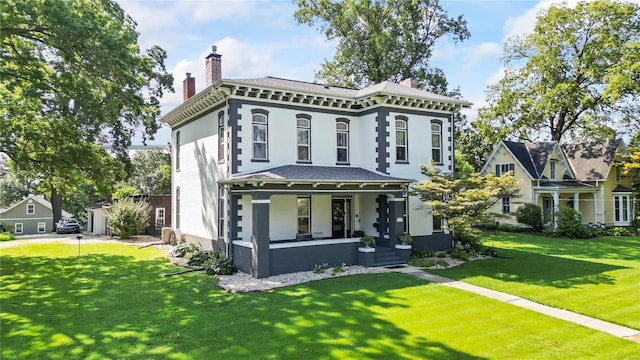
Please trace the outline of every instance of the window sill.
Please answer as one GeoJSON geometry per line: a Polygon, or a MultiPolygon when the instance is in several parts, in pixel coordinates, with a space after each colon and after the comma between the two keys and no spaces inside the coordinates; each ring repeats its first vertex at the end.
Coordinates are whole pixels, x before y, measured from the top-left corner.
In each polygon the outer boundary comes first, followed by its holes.
{"type": "Polygon", "coordinates": [[[251,162],[262,162],[267,163],[270,161],[267,159],[252,159],[251,162]]]}
{"type": "Polygon", "coordinates": [[[407,161],[396,161],[395,164],[411,164],[407,161]]]}
{"type": "Polygon", "coordinates": [[[312,164],[312,162],[310,161],[296,161],[296,163],[301,164],[312,164]]]}
{"type": "Polygon", "coordinates": [[[225,160],[218,160],[218,162],[216,163],[220,164],[224,164],[225,162],[225,160]]]}
{"type": "Polygon", "coordinates": [[[336,165],[343,166],[350,166],[350,163],[346,162],[337,162],[336,165]]]}

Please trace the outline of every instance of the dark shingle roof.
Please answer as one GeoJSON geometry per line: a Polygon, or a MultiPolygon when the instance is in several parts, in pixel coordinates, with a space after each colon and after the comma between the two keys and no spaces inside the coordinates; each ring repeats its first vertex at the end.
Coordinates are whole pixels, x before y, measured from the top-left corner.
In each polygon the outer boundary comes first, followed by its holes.
{"type": "Polygon", "coordinates": [[[549,161],[549,159],[557,143],[558,142],[553,141],[551,142],[529,142],[525,144],[529,152],[531,158],[534,163],[536,170],[537,174],[542,174],[546,165],[549,161]]]}
{"type": "Polygon", "coordinates": [[[234,183],[254,181],[279,182],[377,182],[382,183],[386,182],[405,183],[412,182],[415,180],[398,178],[363,169],[359,167],[341,167],[319,166],[295,165],[286,165],[247,174],[233,176],[220,183],[234,183]]]}
{"type": "Polygon", "coordinates": [[[533,179],[537,179],[539,177],[534,164],[529,154],[527,147],[522,143],[510,141],[502,141],[505,145],[517,160],[518,160],[533,179]]]}
{"type": "Polygon", "coordinates": [[[616,139],[598,143],[563,144],[562,148],[565,154],[572,166],[575,174],[577,178],[583,181],[587,181],[606,180],[615,157],[617,149],[620,145],[621,139],[616,139]]]}

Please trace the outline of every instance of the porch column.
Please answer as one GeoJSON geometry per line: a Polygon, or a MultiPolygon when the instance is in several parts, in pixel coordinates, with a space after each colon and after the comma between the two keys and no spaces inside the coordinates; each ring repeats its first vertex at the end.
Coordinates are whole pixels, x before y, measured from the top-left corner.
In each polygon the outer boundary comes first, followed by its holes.
{"type": "Polygon", "coordinates": [[[405,211],[405,198],[399,197],[395,197],[393,198],[388,198],[389,214],[389,247],[393,248],[398,242],[398,236],[404,231],[405,211]]]}
{"type": "Polygon", "coordinates": [[[575,211],[579,211],[579,193],[575,192],[577,193],[574,193],[574,200],[573,207],[575,211]]]}
{"type": "Polygon", "coordinates": [[[252,264],[251,268],[252,276],[256,278],[262,278],[270,275],[270,251],[269,247],[270,243],[269,232],[269,216],[270,194],[259,194],[252,195],[252,264]]]}
{"type": "Polygon", "coordinates": [[[554,222],[554,228],[557,228],[557,214],[556,214],[559,209],[559,193],[556,191],[554,191],[553,194],[553,199],[554,203],[553,206],[554,216],[553,214],[554,222]]]}
{"type": "Polygon", "coordinates": [[[594,213],[593,222],[595,225],[598,221],[597,218],[598,210],[597,197],[597,193],[594,192],[592,195],[593,195],[593,203],[594,213]]]}

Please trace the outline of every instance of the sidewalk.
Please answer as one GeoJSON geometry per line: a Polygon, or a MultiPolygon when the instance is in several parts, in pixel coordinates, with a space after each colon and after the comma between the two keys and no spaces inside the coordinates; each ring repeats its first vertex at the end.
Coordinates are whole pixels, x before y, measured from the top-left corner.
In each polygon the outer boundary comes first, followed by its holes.
{"type": "Polygon", "coordinates": [[[517,296],[485,288],[425,272],[415,267],[410,266],[400,269],[394,269],[394,271],[403,272],[431,282],[474,293],[490,298],[534,311],[560,319],[578,324],[586,327],[605,332],[618,337],[640,343],[640,330],[633,329],[594,318],[562,309],[555,308],[530,301],[517,296]]]}

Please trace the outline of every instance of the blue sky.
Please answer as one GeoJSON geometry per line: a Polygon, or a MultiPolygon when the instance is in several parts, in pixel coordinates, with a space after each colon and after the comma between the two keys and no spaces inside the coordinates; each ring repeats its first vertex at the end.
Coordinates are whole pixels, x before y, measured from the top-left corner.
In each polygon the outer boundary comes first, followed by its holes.
{"type": "MultiPolygon", "coordinates": [[[[166,67],[175,77],[175,94],[167,94],[162,101],[163,115],[182,102],[182,82],[187,71],[196,77],[196,91],[205,88],[204,73],[204,57],[210,53],[212,45],[216,45],[222,57],[222,78],[247,78],[273,76],[311,82],[323,59],[332,59],[335,43],[327,41],[316,28],[297,24],[293,16],[296,6],[292,1],[261,1],[251,0],[237,1],[201,0],[163,1],[141,0],[117,0],[124,10],[138,23],[139,42],[143,49],[157,44],[167,51],[166,67]]],[[[474,120],[478,108],[484,106],[487,86],[497,82],[504,72],[501,58],[504,41],[511,36],[525,34],[534,28],[536,13],[559,1],[546,0],[534,1],[500,1],[440,0],[443,7],[451,16],[464,15],[472,38],[455,45],[450,38],[444,38],[437,44],[431,64],[444,70],[451,88],[459,86],[464,97],[475,105],[465,112],[468,117],[474,120]]],[[[159,131],[153,144],[166,144],[169,140],[170,129],[165,125],[159,131]]]]}

